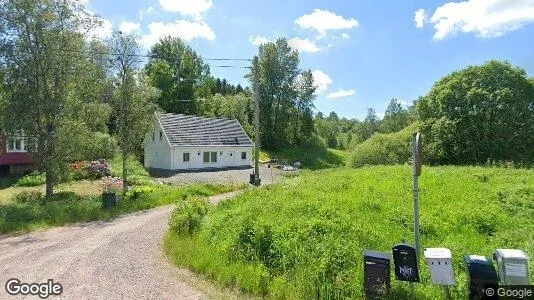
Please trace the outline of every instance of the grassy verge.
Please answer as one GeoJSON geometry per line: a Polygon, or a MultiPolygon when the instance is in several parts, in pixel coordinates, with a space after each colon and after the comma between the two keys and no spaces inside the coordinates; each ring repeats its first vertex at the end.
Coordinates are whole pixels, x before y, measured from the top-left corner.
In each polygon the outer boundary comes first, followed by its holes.
{"type": "Polygon", "coordinates": [[[136,199],[124,199],[114,209],[107,211],[102,209],[101,196],[80,196],[71,192],[60,192],[51,199],[45,200],[36,193],[22,200],[16,199],[9,203],[0,205],[0,233],[4,233],[20,231],[26,231],[78,222],[84,222],[105,219],[128,213],[152,208],[163,205],[175,203],[193,196],[210,196],[242,188],[241,186],[228,186],[208,184],[202,185],[193,185],[178,187],[165,186],[145,188],[146,192],[136,194],[136,199]]]}
{"type": "MultiPolygon", "coordinates": [[[[275,185],[248,191],[209,210],[198,230],[191,235],[170,231],[165,238],[165,248],[169,257],[178,265],[187,267],[227,286],[235,286],[246,292],[280,299],[339,298],[363,299],[363,250],[368,249],[392,253],[390,248],[404,238],[413,242],[411,167],[407,166],[381,166],[358,169],[340,169],[309,172],[275,185]]],[[[452,250],[457,285],[451,289],[454,299],[466,299],[468,292],[464,256],[468,254],[491,255],[496,248],[517,248],[534,254],[534,170],[472,167],[437,167],[424,169],[421,179],[421,229],[422,247],[446,247],[452,250]]],[[[442,288],[431,283],[427,265],[423,259],[420,266],[421,284],[416,285],[417,299],[444,299],[442,288]]],[[[392,299],[410,298],[408,284],[395,281],[392,273],[392,299]]],[[[529,269],[534,269],[534,260],[530,259],[529,269]]],[[[531,272],[530,282],[534,281],[534,273],[531,272]]]]}
{"type": "Polygon", "coordinates": [[[302,163],[302,168],[307,169],[314,170],[339,167],[345,165],[347,160],[347,154],[345,151],[333,149],[301,148],[296,147],[294,148],[288,148],[272,151],[260,151],[260,161],[267,161],[271,159],[277,159],[289,164],[293,164],[298,161],[302,163]]]}

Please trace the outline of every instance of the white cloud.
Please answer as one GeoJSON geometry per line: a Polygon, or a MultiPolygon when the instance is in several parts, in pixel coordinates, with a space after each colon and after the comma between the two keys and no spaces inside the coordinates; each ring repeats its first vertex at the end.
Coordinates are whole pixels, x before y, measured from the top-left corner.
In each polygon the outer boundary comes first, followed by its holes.
{"type": "Polygon", "coordinates": [[[160,4],[164,11],[173,12],[178,12],[182,14],[182,15],[186,15],[194,17],[197,21],[201,19],[201,14],[209,10],[213,5],[212,0],[159,0],[159,4],[160,4]]]}
{"type": "Polygon", "coordinates": [[[434,39],[441,40],[445,38],[456,34],[460,32],[467,33],[474,33],[477,37],[484,38],[498,37],[503,35],[508,32],[522,28],[527,23],[534,22],[534,0],[468,0],[460,2],[449,2],[442,5],[436,9],[430,20],[434,25],[435,32],[434,39]]]}
{"type": "Polygon", "coordinates": [[[339,90],[331,93],[327,95],[327,99],[332,99],[346,97],[355,95],[356,91],[352,89],[350,90],[345,90],[341,89],[339,90]]]}
{"type": "Polygon", "coordinates": [[[351,36],[347,33],[344,33],[340,36],[344,39],[349,39],[350,37],[351,36]]]}
{"type": "Polygon", "coordinates": [[[139,20],[143,20],[145,16],[156,13],[155,12],[155,7],[151,6],[146,9],[139,12],[139,20]]]}
{"type": "Polygon", "coordinates": [[[325,92],[328,88],[328,87],[332,82],[332,80],[329,75],[320,70],[313,70],[312,73],[314,79],[314,83],[316,86],[316,93],[321,93],[325,92]]]}
{"type": "Polygon", "coordinates": [[[122,21],[119,26],[119,30],[124,33],[127,34],[137,31],[140,29],[140,23],[135,22],[123,21],[122,21]]]}
{"type": "Polygon", "coordinates": [[[163,37],[169,35],[179,37],[186,41],[190,41],[194,39],[199,39],[214,40],[216,36],[214,32],[206,22],[202,21],[194,21],[178,20],[172,23],[153,22],[148,25],[149,34],[142,36],[140,44],[147,48],[148,48],[156,43],[163,37]]]}
{"type": "Polygon", "coordinates": [[[288,41],[289,46],[298,51],[302,53],[306,52],[309,53],[315,53],[321,51],[321,48],[318,47],[315,42],[311,41],[308,39],[303,39],[298,37],[294,37],[288,41]]]}
{"type": "Polygon", "coordinates": [[[249,38],[249,40],[253,45],[258,46],[262,44],[264,44],[269,42],[271,41],[267,38],[262,36],[256,35],[251,35],[249,38]]]}
{"type": "Polygon", "coordinates": [[[314,9],[310,14],[304,15],[300,17],[295,20],[295,24],[302,28],[307,29],[311,29],[315,30],[322,36],[324,36],[328,30],[334,30],[349,29],[358,26],[359,22],[353,18],[348,19],[338,15],[328,10],[314,9]]]}
{"type": "Polygon", "coordinates": [[[426,11],[423,9],[418,9],[414,14],[414,18],[415,26],[418,28],[423,28],[425,23],[427,19],[426,11]]]}

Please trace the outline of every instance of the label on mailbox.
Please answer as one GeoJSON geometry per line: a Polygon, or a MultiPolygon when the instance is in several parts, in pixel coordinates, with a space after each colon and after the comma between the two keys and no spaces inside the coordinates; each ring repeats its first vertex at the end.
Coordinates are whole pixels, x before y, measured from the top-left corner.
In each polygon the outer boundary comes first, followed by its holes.
{"type": "Polygon", "coordinates": [[[525,277],[527,276],[527,272],[526,265],[522,264],[506,263],[505,264],[505,271],[507,276],[521,277],[525,277]]]}

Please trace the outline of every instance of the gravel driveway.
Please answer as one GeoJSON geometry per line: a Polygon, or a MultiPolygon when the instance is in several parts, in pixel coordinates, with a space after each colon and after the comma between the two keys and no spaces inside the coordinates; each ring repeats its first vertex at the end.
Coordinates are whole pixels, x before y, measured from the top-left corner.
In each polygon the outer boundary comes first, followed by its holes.
{"type": "MultiPolygon", "coordinates": [[[[235,294],[228,291],[221,291],[212,284],[203,280],[186,270],[176,268],[165,258],[162,249],[162,239],[168,228],[167,221],[174,206],[170,205],[122,217],[109,221],[102,221],[49,229],[12,237],[0,237],[0,280],[1,286],[0,299],[17,299],[8,295],[4,286],[8,279],[16,278],[26,283],[45,283],[50,278],[64,286],[60,299],[188,299],[211,298],[236,298],[235,294]]],[[[210,200],[217,202],[236,194],[232,193],[225,196],[220,195],[210,200]]],[[[39,299],[36,295],[31,299],[39,299]]]]}
{"type": "MultiPolygon", "coordinates": [[[[248,183],[250,178],[249,175],[253,172],[254,168],[246,168],[242,169],[234,169],[212,170],[173,172],[160,171],[152,174],[155,180],[176,185],[181,185],[195,183],[208,183],[231,184],[237,184],[248,183]]],[[[263,165],[260,168],[260,173],[262,184],[269,184],[275,182],[280,178],[283,171],[275,168],[269,168],[263,165]]]]}

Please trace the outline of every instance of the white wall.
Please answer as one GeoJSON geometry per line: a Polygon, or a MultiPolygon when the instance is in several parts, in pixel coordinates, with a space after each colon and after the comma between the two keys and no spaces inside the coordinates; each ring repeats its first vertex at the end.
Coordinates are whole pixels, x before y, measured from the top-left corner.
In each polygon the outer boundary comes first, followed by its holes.
{"type": "Polygon", "coordinates": [[[154,122],[153,130],[148,133],[145,139],[145,143],[144,152],[145,153],[144,164],[145,168],[171,169],[172,165],[171,156],[171,148],[168,141],[166,136],[161,127],[157,119],[154,122]],[[160,132],[163,134],[160,140],[160,132]],[[152,138],[154,133],[154,141],[152,138]]]}
{"type": "Polygon", "coordinates": [[[247,166],[252,166],[252,146],[207,146],[203,147],[199,146],[190,146],[186,147],[178,147],[173,149],[174,170],[187,169],[216,168],[230,167],[247,166]],[[217,152],[217,163],[203,163],[203,152],[217,152]],[[183,162],[183,153],[190,153],[190,162],[183,162]],[[241,153],[246,151],[246,159],[241,159],[241,153]]]}

